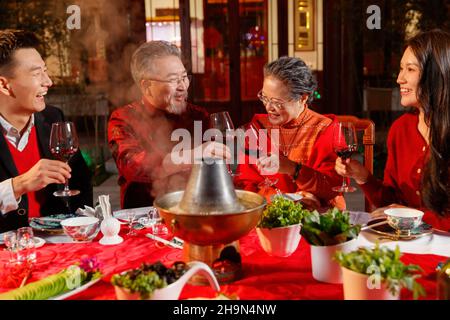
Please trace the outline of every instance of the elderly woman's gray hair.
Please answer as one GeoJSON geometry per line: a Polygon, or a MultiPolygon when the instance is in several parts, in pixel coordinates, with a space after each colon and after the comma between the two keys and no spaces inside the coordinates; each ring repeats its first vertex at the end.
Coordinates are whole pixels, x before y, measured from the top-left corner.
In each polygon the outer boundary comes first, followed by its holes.
{"type": "Polygon", "coordinates": [[[139,87],[140,81],[153,72],[154,61],[157,59],[168,56],[175,56],[181,59],[181,53],[177,46],[166,41],[153,41],[142,44],[132,55],[130,67],[132,76],[135,82],[139,87]]]}
{"type": "Polygon", "coordinates": [[[284,56],[274,61],[269,63],[264,66],[264,77],[271,76],[283,82],[287,86],[292,99],[300,99],[301,96],[305,94],[309,95],[307,103],[310,104],[313,99],[313,93],[317,87],[317,83],[313,76],[311,71],[304,61],[298,58],[284,56]]]}

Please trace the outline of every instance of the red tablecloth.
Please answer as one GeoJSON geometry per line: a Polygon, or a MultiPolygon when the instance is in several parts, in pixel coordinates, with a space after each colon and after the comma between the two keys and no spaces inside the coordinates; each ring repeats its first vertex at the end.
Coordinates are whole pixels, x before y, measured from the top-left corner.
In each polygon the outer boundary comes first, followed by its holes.
{"type": "MultiPolygon", "coordinates": [[[[221,286],[222,291],[226,294],[237,294],[240,299],[252,299],[256,300],[267,299],[343,299],[343,292],[342,285],[329,284],[318,282],[312,278],[311,270],[310,249],[306,241],[302,239],[297,250],[292,256],[285,258],[276,258],[268,256],[262,249],[255,231],[240,240],[243,269],[243,278],[231,284],[221,286]]],[[[73,299],[115,299],[114,288],[109,282],[111,276],[116,273],[139,266],[142,262],[155,262],[159,260],[168,265],[177,260],[182,260],[182,251],[162,245],[144,236],[147,231],[142,230],[138,236],[126,237],[123,243],[113,246],[103,246],[98,243],[99,236],[93,243],[47,244],[37,249],[38,261],[31,278],[28,283],[58,272],[86,256],[97,256],[103,265],[104,278],[86,290],[70,298],[73,299]]],[[[438,263],[448,258],[435,255],[404,254],[401,259],[408,264],[412,263],[420,265],[425,272],[419,281],[424,287],[427,293],[426,299],[436,299],[435,269],[438,263]]],[[[212,297],[216,295],[209,286],[195,286],[187,284],[182,292],[180,299],[195,297],[212,297]]],[[[8,257],[8,252],[0,249],[0,267],[8,257]]],[[[404,289],[401,294],[401,299],[412,299],[412,294],[404,289]]],[[[8,289],[0,288],[0,293],[8,289]]]]}

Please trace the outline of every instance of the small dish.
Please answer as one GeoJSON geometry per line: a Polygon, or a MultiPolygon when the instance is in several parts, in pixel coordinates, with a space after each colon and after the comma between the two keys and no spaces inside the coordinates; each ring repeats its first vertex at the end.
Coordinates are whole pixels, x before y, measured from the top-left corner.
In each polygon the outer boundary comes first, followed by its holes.
{"type": "Polygon", "coordinates": [[[371,220],[367,224],[369,230],[393,240],[404,240],[402,241],[413,240],[425,236],[432,234],[433,230],[431,226],[425,223],[420,224],[417,228],[412,229],[409,235],[403,234],[398,234],[397,230],[392,227],[388,224],[384,224],[376,226],[372,228],[371,225],[377,224],[386,220],[386,218],[379,218],[371,220]]]}
{"type": "Polygon", "coordinates": [[[275,194],[271,196],[271,201],[273,201],[276,196],[281,196],[286,199],[289,200],[290,200],[296,203],[305,197],[301,194],[297,193],[284,193],[282,194],[275,194]]]}
{"type": "Polygon", "coordinates": [[[48,216],[31,218],[29,225],[34,229],[32,230],[53,234],[63,234],[63,229],[61,225],[61,221],[70,218],[79,216],[75,214],[57,214],[48,216]]]}
{"type": "MultiPolygon", "coordinates": [[[[197,273],[206,278],[213,290],[220,293],[220,286],[213,272],[209,266],[203,262],[199,261],[194,261],[187,263],[189,267],[183,275],[174,282],[163,288],[157,289],[151,294],[148,300],[178,300],[182,290],[187,282],[197,273]]],[[[116,296],[118,300],[140,300],[140,294],[137,292],[132,293],[127,289],[122,287],[114,286],[116,296]]],[[[128,271],[124,271],[122,274],[126,273],[128,271]]]]}
{"type": "Polygon", "coordinates": [[[424,214],[422,211],[410,208],[391,208],[384,211],[384,212],[387,217],[387,222],[392,228],[396,229],[399,234],[410,235],[411,230],[419,227],[422,223],[422,218],[424,214]]]}
{"type": "MultiPolygon", "coordinates": [[[[33,237],[34,242],[35,246],[35,248],[38,248],[43,246],[46,242],[45,240],[39,237],[33,237]]],[[[0,245],[4,244],[3,237],[2,233],[1,235],[0,233],[0,245]]]]}
{"type": "Polygon", "coordinates": [[[43,239],[39,237],[33,237],[34,245],[35,243],[35,248],[39,248],[43,246],[44,245],[46,241],[43,239]]]}
{"type": "Polygon", "coordinates": [[[63,300],[68,298],[76,294],[85,290],[90,287],[96,283],[101,280],[101,278],[97,278],[97,279],[92,280],[85,284],[79,287],[64,293],[53,297],[48,299],[49,300],[63,300]]]}
{"type": "Polygon", "coordinates": [[[76,242],[89,242],[93,240],[97,235],[100,229],[100,220],[95,217],[75,217],[73,218],[66,219],[61,222],[61,224],[65,234],[72,238],[76,242]]]}
{"type": "Polygon", "coordinates": [[[113,216],[118,219],[124,221],[129,222],[129,212],[133,213],[134,216],[136,221],[140,218],[145,216],[155,207],[150,206],[148,207],[144,207],[120,210],[113,212],[113,216]]]}

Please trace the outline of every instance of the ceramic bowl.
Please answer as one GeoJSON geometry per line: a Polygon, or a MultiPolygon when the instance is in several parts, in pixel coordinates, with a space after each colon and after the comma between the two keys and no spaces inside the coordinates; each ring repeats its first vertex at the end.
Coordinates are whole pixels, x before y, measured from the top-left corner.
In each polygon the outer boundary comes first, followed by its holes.
{"type": "Polygon", "coordinates": [[[71,237],[74,241],[79,242],[87,242],[91,241],[95,238],[99,231],[99,227],[100,223],[99,219],[94,217],[74,217],[76,218],[71,218],[61,221],[61,226],[63,227],[64,233],[71,237]]]}
{"type": "Polygon", "coordinates": [[[384,211],[386,215],[388,224],[393,228],[401,232],[409,232],[413,229],[418,227],[422,222],[422,218],[424,214],[422,211],[410,208],[391,208],[384,211]]]}
{"type": "Polygon", "coordinates": [[[256,230],[261,246],[265,252],[271,256],[278,257],[287,257],[293,254],[296,250],[298,246],[301,239],[300,231],[302,226],[299,224],[284,227],[272,228],[273,229],[263,228],[256,228],[256,230]]]}
{"type": "MultiPolygon", "coordinates": [[[[212,289],[219,293],[220,289],[220,286],[214,274],[214,273],[208,265],[202,262],[198,261],[194,261],[192,262],[188,262],[189,269],[178,280],[163,288],[155,290],[148,300],[177,300],[179,297],[181,292],[185,285],[191,277],[198,273],[207,279],[212,289]]],[[[114,286],[116,296],[118,300],[140,300],[140,294],[137,292],[131,293],[128,289],[116,286],[114,286]]]]}
{"type": "Polygon", "coordinates": [[[383,280],[379,282],[375,280],[374,275],[367,275],[356,272],[341,266],[342,272],[343,286],[344,296],[344,300],[400,300],[400,290],[396,294],[392,294],[383,280]]]}
{"type": "Polygon", "coordinates": [[[311,249],[311,258],[312,272],[313,278],[319,281],[329,283],[342,283],[342,274],[340,265],[334,260],[334,256],[337,251],[347,253],[356,249],[357,247],[357,238],[336,245],[324,246],[318,246],[310,245],[311,249]]]}

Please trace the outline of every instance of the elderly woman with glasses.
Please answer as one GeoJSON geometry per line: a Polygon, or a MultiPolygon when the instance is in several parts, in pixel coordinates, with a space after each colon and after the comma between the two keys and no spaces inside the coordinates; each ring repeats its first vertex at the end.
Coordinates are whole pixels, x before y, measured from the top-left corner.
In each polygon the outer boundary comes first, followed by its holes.
{"type": "Polygon", "coordinates": [[[269,202],[276,192],[289,193],[302,193],[310,199],[305,201],[308,205],[317,208],[336,206],[340,208],[345,208],[345,202],[341,194],[332,191],[332,186],[340,184],[341,178],[334,170],[334,164],[336,157],[332,147],[333,135],[332,124],[336,121],[334,116],[325,116],[312,111],[309,107],[312,101],[316,83],[310,70],[302,59],[290,57],[282,57],[265,66],[263,87],[258,96],[266,108],[267,114],[255,114],[251,122],[252,127],[266,129],[272,143],[272,150],[264,155],[260,155],[256,161],[251,159],[252,155],[245,155],[240,159],[235,180],[237,187],[256,192],[265,196],[269,202]]]}

